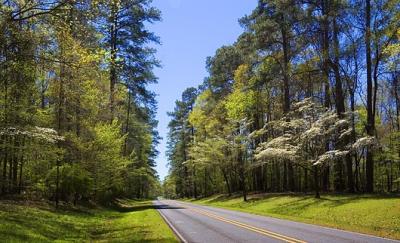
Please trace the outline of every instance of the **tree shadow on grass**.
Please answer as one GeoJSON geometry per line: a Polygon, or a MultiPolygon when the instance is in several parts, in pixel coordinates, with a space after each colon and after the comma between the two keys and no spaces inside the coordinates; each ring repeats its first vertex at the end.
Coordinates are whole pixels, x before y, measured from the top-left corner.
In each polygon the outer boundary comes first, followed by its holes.
{"type": "MultiPolygon", "coordinates": [[[[229,195],[225,194],[219,195],[209,200],[206,201],[212,203],[221,202],[225,202],[230,200],[235,199],[242,197],[242,194],[238,193],[236,193],[229,195]]],[[[200,199],[201,201],[201,198],[200,199]]]]}
{"type": "MultiPolygon", "coordinates": [[[[317,201],[329,201],[341,203],[347,203],[352,201],[368,199],[378,200],[381,199],[395,199],[400,197],[400,194],[360,194],[338,193],[328,193],[326,194],[321,194],[321,199],[314,199],[317,201]]],[[[247,202],[253,202],[262,201],[273,198],[278,198],[283,196],[287,197],[302,198],[298,200],[306,200],[314,198],[314,193],[256,193],[254,194],[249,194],[247,202]]],[[[240,198],[243,196],[240,194],[234,194],[230,196],[226,195],[227,194],[223,194],[206,201],[209,202],[223,202],[228,201],[234,199],[240,198]]]]}
{"type": "Polygon", "coordinates": [[[155,204],[148,202],[139,203],[135,202],[136,205],[134,205],[130,204],[129,199],[128,201],[124,200],[125,201],[117,200],[108,206],[110,209],[121,213],[140,211],[152,209],[158,210],[175,209],[185,209],[182,207],[169,205],[167,204],[155,204]]]}
{"type": "Polygon", "coordinates": [[[47,209],[41,209],[41,214],[36,211],[30,212],[26,210],[20,210],[17,208],[14,210],[10,210],[2,216],[0,220],[1,229],[8,229],[0,233],[0,238],[4,237],[10,239],[11,241],[19,239],[23,239],[30,242],[41,239],[42,242],[50,242],[67,236],[73,238],[79,239],[82,235],[82,228],[69,220],[75,220],[71,218],[66,219],[64,218],[69,216],[74,217],[89,217],[86,215],[81,215],[69,212],[58,212],[58,215],[51,215],[51,211],[47,209]]]}
{"type": "MultiPolygon", "coordinates": [[[[45,204],[41,205],[22,203],[21,205],[16,202],[6,202],[0,201],[0,238],[2,242],[14,241],[19,242],[52,242],[56,240],[65,240],[79,242],[87,242],[93,236],[94,239],[107,239],[103,237],[110,236],[116,238],[111,242],[136,242],[131,240],[122,238],[125,232],[129,237],[133,226],[111,227],[112,228],[104,227],[107,220],[114,220],[124,217],[124,213],[152,209],[181,209],[178,207],[174,207],[167,205],[153,205],[148,202],[134,202],[136,203],[125,202],[124,204],[116,202],[111,206],[105,207],[98,207],[94,209],[76,208],[70,208],[67,206],[56,209],[51,205],[45,204]]],[[[142,240],[139,242],[159,242],[159,238],[154,240],[142,240]]],[[[139,231],[144,231],[146,227],[137,226],[139,231]]],[[[173,239],[163,239],[163,242],[173,241],[173,239]]]]}
{"type": "MultiPolygon", "coordinates": [[[[288,213],[291,214],[295,212],[300,212],[309,208],[317,208],[320,206],[324,205],[332,208],[337,207],[351,203],[368,200],[376,200],[399,199],[398,195],[386,194],[349,194],[341,193],[343,194],[336,193],[338,194],[322,194],[320,199],[316,199],[313,195],[307,194],[292,194],[280,195],[292,198],[292,200],[288,202],[282,203],[274,209],[269,212],[279,214],[284,214],[288,213]]],[[[268,199],[279,198],[279,195],[272,195],[267,196],[254,198],[249,200],[249,202],[258,203],[267,203],[268,199]]]]}
{"type": "Polygon", "coordinates": [[[160,210],[173,209],[186,209],[183,207],[175,206],[167,205],[163,204],[165,205],[154,205],[154,209],[160,210]]]}
{"type": "Polygon", "coordinates": [[[127,242],[175,242],[174,238],[162,237],[164,238],[144,239],[138,235],[144,236],[147,235],[149,236],[152,232],[148,230],[145,226],[127,226],[125,227],[120,227],[116,228],[98,229],[91,232],[91,240],[98,241],[107,240],[107,242],[120,242],[118,243],[127,242]]]}
{"type": "MultiPolygon", "coordinates": [[[[396,194],[356,194],[338,193],[334,193],[322,194],[320,199],[314,198],[314,194],[310,193],[257,193],[248,195],[248,202],[239,202],[250,205],[255,205],[263,203],[268,203],[269,199],[270,200],[278,199],[282,197],[288,197],[292,199],[288,202],[283,202],[278,205],[275,209],[270,209],[270,213],[283,214],[291,212],[292,213],[300,210],[304,210],[310,207],[317,207],[324,204],[328,204],[330,208],[331,207],[336,207],[350,203],[359,201],[370,200],[375,200],[398,199],[400,195],[396,194]]],[[[233,199],[237,199],[241,197],[241,195],[234,195],[230,196],[226,195],[220,195],[207,201],[207,202],[212,203],[217,203],[226,202],[233,199]]]]}

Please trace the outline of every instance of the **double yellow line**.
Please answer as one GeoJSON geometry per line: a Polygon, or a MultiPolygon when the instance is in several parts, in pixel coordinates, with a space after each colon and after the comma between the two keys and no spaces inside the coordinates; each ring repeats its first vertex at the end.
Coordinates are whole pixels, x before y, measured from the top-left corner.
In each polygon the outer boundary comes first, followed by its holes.
{"type": "Polygon", "coordinates": [[[206,211],[199,209],[185,206],[185,208],[193,212],[210,217],[211,218],[227,223],[246,229],[266,236],[281,240],[285,242],[294,243],[307,243],[304,241],[300,240],[283,235],[273,232],[260,228],[246,224],[233,220],[227,219],[215,214],[210,213],[206,211]]]}

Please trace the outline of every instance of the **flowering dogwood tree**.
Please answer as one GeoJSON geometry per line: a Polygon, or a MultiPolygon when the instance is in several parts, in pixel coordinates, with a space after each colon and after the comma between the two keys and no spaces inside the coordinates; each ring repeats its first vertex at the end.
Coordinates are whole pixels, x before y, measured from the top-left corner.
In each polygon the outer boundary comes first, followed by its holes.
{"type": "Polygon", "coordinates": [[[256,151],[256,158],[261,164],[271,161],[287,161],[312,171],[314,178],[314,186],[316,199],[320,197],[319,192],[319,180],[321,168],[329,165],[330,163],[341,159],[348,154],[375,143],[374,139],[367,137],[361,138],[352,144],[351,139],[347,139],[352,133],[352,128],[350,125],[350,120],[353,115],[349,113],[340,118],[334,111],[327,110],[313,101],[310,97],[300,102],[294,104],[290,113],[285,116],[281,120],[268,123],[261,131],[273,137],[272,139],[267,142],[260,144],[256,151]],[[337,146],[338,142],[342,142],[340,147],[337,146]]]}

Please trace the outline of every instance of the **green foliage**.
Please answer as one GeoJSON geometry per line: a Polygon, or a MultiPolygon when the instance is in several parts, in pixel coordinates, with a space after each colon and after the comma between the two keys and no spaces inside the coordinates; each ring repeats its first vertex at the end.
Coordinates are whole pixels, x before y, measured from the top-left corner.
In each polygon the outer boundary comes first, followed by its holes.
{"type": "Polygon", "coordinates": [[[172,199],[176,198],[176,183],[174,179],[169,176],[167,176],[164,180],[162,184],[162,194],[165,198],[172,199]]]}
{"type": "Polygon", "coordinates": [[[208,81],[211,91],[215,93],[217,97],[221,95],[227,95],[231,91],[231,87],[234,77],[236,69],[240,66],[242,57],[235,46],[223,46],[217,50],[215,56],[207,58],[206,64],[207,68],[211,75],[208,81]]]}
{"type": "MultiPolygon", "coordinates": [[[[60,166],[59,181],[60,192],[64,196],[67,201],[77,200],[84,196],[88,196],[91,190],[92,186],[92,182],[89,173],[78,165],[74,164],[72,165],[66,165],[60,166]]],[[[57,168],[53,168],[49,172],[45,180],[47,185],[47,187],[50,192],[47,192],[47,195],[54,195],[57,181],[56,179],[57,175],[57,168]]],[[[39,188],[42,185],[38,184],[39,188]]]]}
{"type": "Polygon", "coordinates": [[[87,154],[91,156],[88,165],[93,177],[94,191],[99,197],[111,198],[116,195],[122,192],[123,188],[123,181],[122,172],[126,167],[129,162],[127,158],[122,156],[122,148],[125,137],[120,135],[120,126],[115,120],[112,124],[105,123],[101,124],[97,124],[94,129],[93,140],[88,144],[87,149],[88,149],[87,154]]]}
{"type": "Polygon", "coordinates": [[[191,124],[196,127],[205,129],[205,122],[210,118],[206,116],[208,107],[212,101],[211,92],[210,90],[207,90],[203,92],[197,97],[195,105],[193,110],[190,114],[188,119],[191,124]]]}
{"type": "Polygon", "coordinates": [[[254,90],[250,89],[251,85],[250,81],[249,66],[247,65],[242,65],[235,71],[235,78],[234,89],[232,93],[228,97],[225,106],[227,111],[228,117],[232,119],[239,120],[247,117],[251,113],[251,109],[253,108],[255,100],[255,95],[254,90]]]}

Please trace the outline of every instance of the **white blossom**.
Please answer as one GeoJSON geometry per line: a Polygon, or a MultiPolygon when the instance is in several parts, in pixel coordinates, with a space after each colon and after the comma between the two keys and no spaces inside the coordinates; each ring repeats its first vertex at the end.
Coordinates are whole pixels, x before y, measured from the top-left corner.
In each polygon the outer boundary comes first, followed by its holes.
{"type": "Polygon", "coordinates": [[[350,128],[346,130],[340,134],[339,139],[343,139],[345,137],[350,136],[353,132],[354,130],[351,128],[350,128]]]}
{"type": "Polygon", "coordinates": [[[339,128],[346,127],[349,125],[349,121],[345,119],[342,119],[340,120],[335,123],[335,127],[339,128]]]}
{"type": "Polygon", "coordinates": [[[293,142],[293,136],[292,136],[289,134],[284,134],[283,136],[273,139],[267,143],[266,142],[265,147],[276,148],[284,147],[284,146],[293,142]]]}
{"type": "Polygon", "coordinates": [[[15,136],[19,135],[23,135],[31,138],[35,138],[41,140],[52,143],[56,143],[58,141],[63,141],[64,137],[58,135],[57,131],[53,129],[49,128],[37,127],[32,128],[34,129],[21,129],[13,127],[8,127],[0,129],[0,135],[15,136]]]}
{"type": "Polygon", "coordinates": [[[335,124],[338,118],[337,114],[333,112],[327,112],[321,115],[321,116],[316,123],[317,126],[324,127],[329,127],[335,124]]]}
{"type": "Polygon", "coordinates": [[[352,145],[353,150],[357,150],[365,147],[372,146],[377,144],[377,141],[375,137],[371,136],[367,136],[359,139],[352,145]]]}
{"type": "Polygon", "coordinates": [[[253,132],[248,135],[249,138],[252,139],[258,138],[262,136],[266,133],[266,131],[263,127],[263,129],[253,131],[253,132]]]}
{"type": "Polygon", "coordinates": [[[292,147],[292,149],[280,148],[268,148],[255,155],[255,158],[258,160],[272,159],[270,160],[278,159],[286,159],[293,160],[297,159],[297,147],[292,147]]]}
{"type": "Polygon", "coordinates": [[[312,140],[318,137],[323,135],[324,133],[324,132],[320,127],[314,126],[312,127],[306,131],[301,135],[301,140],[312,140]]]}
{"type": "Polygon", "coordinates": [[[319,156],[317,161],[313,164],[314,166],[327,163],[343,157],[347,155],[351,151],[334,150],[330,150],[332,151],[328,151],[320,156],[319,156]]]}

